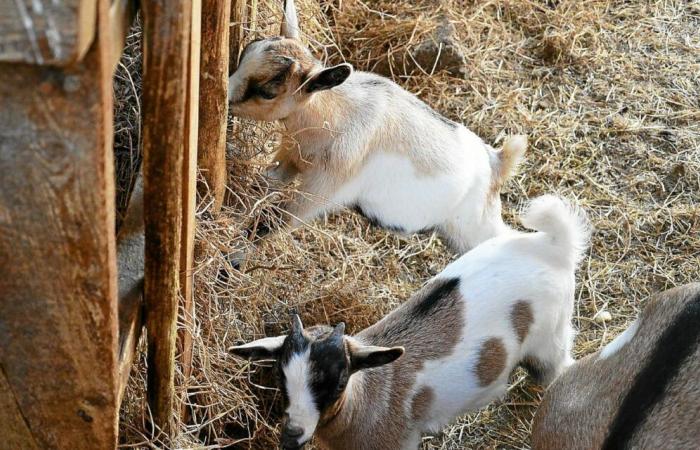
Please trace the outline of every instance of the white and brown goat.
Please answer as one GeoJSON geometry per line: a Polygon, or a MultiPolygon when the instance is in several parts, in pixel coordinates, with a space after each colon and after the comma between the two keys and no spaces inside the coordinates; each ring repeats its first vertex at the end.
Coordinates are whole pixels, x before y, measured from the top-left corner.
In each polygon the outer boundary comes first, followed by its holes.
{"type": "Polygon", "coordinates": [[[527,143],[525,136],[515,136],[506,141],[502,150],[496,151],[464,126],[442,116],[416,97],[388,79],[371,73],[354,71],[348,63],[325,68],[300,41],[297,17],[293,0],[286,0],[281,36],[251,42],[242,52],[239,66],[229,79],[229,98],[233,115],[268,121],[281,120],[288,130],[275,157],[276,166],[267,173],[282,185],[299,175],[301,193],[285,208],[291,216],[287,222],[292,228],[343,207],[351,208],[363,215],[372,223],[390,230],[408,234],[432,229],[444,237],[455,251],[462,253],[489,238],[508,230],[501,217],[500,188],[516,166],[525,151],[527,143]]]}
{"type": "Polygon", "coordinates": [[[546,393],[534,420],[532,442],[535,450],[574,449],[688,449],[700,447],[700,284],[696,283],[669,290],[650,299],[637,320],[602,350],[579,361],[554,382],[546,393]]]}
{"type": "Polygon", "coordinates": [[[343,323],[335,327],[317,326],[303,329],[297,316],[290,334],[262,339],[230,349],[233,354],[250,359],[276,359],[279,368],[280,384],[287,405],[282,436],[282,448],[299,449],[314,436],[322,448],[363,450],[416,449],[422,432],[436,431],[461,414],[482,407],[505,393],[510,372],[521,363],[542,382],[549,382],[573,361],[570,354],[574,332],[571,323],[575,288],[574,273],[576,264],[585,248],[587,231],[584,217],[556,197],[546,196],[534,200],[522,219],[524,225],[537,233],[511,233],[488,240],[456,260],[402,305],[378,322],[353,336],[345,335],[343,323]]]}

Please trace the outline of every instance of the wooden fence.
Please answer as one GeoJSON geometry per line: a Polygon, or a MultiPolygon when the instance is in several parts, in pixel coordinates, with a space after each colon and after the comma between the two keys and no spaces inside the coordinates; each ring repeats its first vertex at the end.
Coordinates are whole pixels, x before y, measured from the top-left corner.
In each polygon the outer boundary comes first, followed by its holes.
{"type": "MultiPolygon", "coordinates": [[[[148,332],[148,397],[155,425],[167,433],[172,433],[174,369],[177,340],[176,323],[180,301],[188,322],[192,316],[192,269],[196,172],[198,163],[213,197],[214,213],[222,204],[225,187],[226,98],[229,54],[237,55],[246,20],[254,20],[255,3],[243,0],[140,0],[143,23],[143,58],[142,134],[144,161],[119,236],[115,235],[112,77],[136,11],[135,0],[0,0],[0,449],[107,449],[116,447],[119,409],[143,324],[148,332]]],[[[181,362],[186,380],[191,372],[192,338],[185,332],[179,337],[181,362]]]]}

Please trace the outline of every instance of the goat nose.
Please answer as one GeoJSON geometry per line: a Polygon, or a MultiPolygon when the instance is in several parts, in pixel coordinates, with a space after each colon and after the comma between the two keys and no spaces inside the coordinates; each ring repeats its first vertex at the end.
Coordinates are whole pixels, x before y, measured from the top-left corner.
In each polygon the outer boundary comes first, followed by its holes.
{"type": "Polygon", "coordinates": [[[304,433],[304,432],[303,428],[290,425],[286,425],[283,430],[283,436],[289,438],[297,438],[301,437],[304,433]]]}

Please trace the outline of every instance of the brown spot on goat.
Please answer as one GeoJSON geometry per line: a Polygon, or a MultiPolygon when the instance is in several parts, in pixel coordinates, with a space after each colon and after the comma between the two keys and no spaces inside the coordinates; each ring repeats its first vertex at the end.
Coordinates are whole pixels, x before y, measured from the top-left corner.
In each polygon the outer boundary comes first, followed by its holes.
{"type": "MultiPolygon", "coordinates": [[[[365,344],[385,346],[404,346],[405,354],[393,363],[353,375],[363,377],[363,392],[355,391],[351,396],[356,411],[374,411],[373,421],[382,423],[381,435],[374,436],[382,442],[377,448],[402,448],[401,438],[405,435],[405,428],[412,418],[413,412],[412,402],[407,400],[408,394],[414,387],[416,375],[422,368],[425,361],[440,359],[450,354],[461,339],[465,304],[459,293],[459,279],[436,279],[429,283],[414,295],[398,310],[358,334],[356,338],[365,344]]],[[[316,436],[321,448],[328,448],[326,442],[345,443],[333,450],[359,450],[354,445],[361,430],[345,427],[352,422],[345,414],[351,414],[344,411],[326,425],[317,428],[316,436]]]]}
{"type": "Polygon", "coordinates": [[[412,417],[414,421],[420,421],[425,419],[429,411],[434,395],[433,390],[427,386],[423,386],[413,398],[411,408],[412,417]]]}
{"type": "Polygon", "coordinates": [[[494,337],[489,339],[483,343],[481,349],[476,367],[476,374],[481,386],[486,386],[497,380],[505,368],[507,357],[507,353],[503,341],[499,338],[494,337]]]}
{"type": "Polygon", "coordinates": [[[514,304],[510,316],[511,322],[520,343],[522,343],[527,335],[534,320],[532,309],[529,302],[522,300],[520,300],[514,304]]]}

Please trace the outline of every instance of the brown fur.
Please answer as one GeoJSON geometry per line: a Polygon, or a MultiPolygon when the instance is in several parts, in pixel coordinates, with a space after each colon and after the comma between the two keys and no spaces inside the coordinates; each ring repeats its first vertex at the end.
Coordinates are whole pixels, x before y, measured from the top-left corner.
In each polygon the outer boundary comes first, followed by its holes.
{"type": "MultiPolygon", "coordinates": [[[[622,401],[654,348],[656,342],[678,313],[693,296],[700,292],[700,283],[668,291],[651,299],[640,315],[638,328],[633,338],[614,354],[605,359],[599,359],[599,352],[582,359],[570,368],[551,385],[541,404],[533,423],[532,448],[537,450],[601,448],[622,401]]],[[[693,448],[697,446],[698,433],[697,428],[700,421],[700,383],[697,378],[700,371],[700,347],[696,347],[695,353],[686,360],[679,373],[672,381],[664,397],[654,406],[643,425],[628,443],[630,448],[693,448]]]]}
{"type": "Polygon", "coordinates": [[[417,422],[421,421],[425,419],[432,403],[434,394],[432,389],[427,386],[423,386],[414,397],[411,406],[411,411],[412,419],[417,422]]]}
{"type": "Polygon", "coordinates": [[[511,322],[515,332],[518,337],[518,341],[522,344],[527,335],[534,320],[532,309],[529,302],[524,300],[520,300],[514,304],[510,316],[511,322]]]}
{"type": "Polygon", "coordinates": [[[422,390],[413,393],[416,373],[422,369],[424,361],[440,359],[450,354],[462,335],[464,302],[457,288],[433,307],[431,314],[419,318],[415,316],[415,308],[436,288],[446,280],[435,280],[427,285],[396,310],[379,322],[358,334],[357,339],[366,344],[389,347],[404,346],[406,351],[401,358],[388,365],[354,374],[353,378],[362,384],[362,389],[354,389],[340,414],[327,424],[316,431],[317,441],[322,447],[337,450],[380,450],[401,448],[407,427],[411,427],[414,412],[412,405],[424,403],[425,398],[416,400],[417,396],[425,397],[429,394],[421,394],[422,390]]]}
{"type": "Polygon", "coordinates": [[[499,338],[494,337],[489,339],[483,343],[479,356],[478,362],[475,368],[475,372],[479,381],[481,386],[487,386],[496,381],[503,371],[504,371],[507,359],[507,353],[503,341],[499,338]]]}

